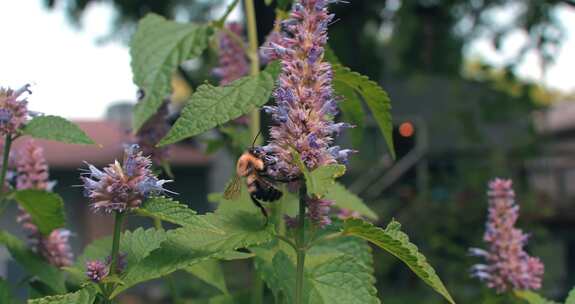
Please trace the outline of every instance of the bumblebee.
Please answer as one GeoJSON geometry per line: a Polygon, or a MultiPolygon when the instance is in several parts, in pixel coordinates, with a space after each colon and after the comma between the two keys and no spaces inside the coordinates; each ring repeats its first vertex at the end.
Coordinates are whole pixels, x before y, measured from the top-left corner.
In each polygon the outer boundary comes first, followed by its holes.
{"type": "Polygon", "coordinates": [[[241,191],[240,178],[245,177],[249,194],[252,201],[261,211],[267,221],[268,216],[267,212],[259,200],[267,202],[273,202],[278,200],[282,197],[283,193],[274,186],[274,182],[278,181],[266,174],[266,169],[273,161],[261,147],[252,147],[240,156],[236,164],[236,175],[224,192],[224,198],[229,199],[234,199],[238,197],[241,191]]]}

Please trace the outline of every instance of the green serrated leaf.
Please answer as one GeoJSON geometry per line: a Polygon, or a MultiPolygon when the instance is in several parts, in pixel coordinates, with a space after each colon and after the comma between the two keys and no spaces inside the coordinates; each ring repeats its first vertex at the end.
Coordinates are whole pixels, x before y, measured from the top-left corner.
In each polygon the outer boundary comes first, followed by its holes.
{"type": "Polygon", "coordinates": [[[72,304],[70,303],[79,304],[90,304],[94,303],[95,299],[95,292],[90,288],[83,288],[73,293],[51,296],[40,298],[28,300],[27,304],[72,304]]]}
{"type": "Polygon", "coordinates": [[[15,299],[14,299],[8,283],[5,279],[1,278],[0,279],[0,303],[7,303],[7,304],[16,302],[15,301],[15,299]]]}
{"type": "Polygon", "coordinates": [[[185,271],[187,271],[206,283],[215,287],[220,291],[225,294],[229,294],[226,284],[222,267],[219,261],[213,259],[209,259],[202,262],[185,268],[185,271]]]}
{"type": "MultiPolygon", "coordinates": [[[[120,252],[126,254],[127,263],[126,267],[126,271],[128,271],[146,257],[154,250],[158,248],[167,238],[165,230],[158,230],[153,228],[147,229],[140,228],[133,231],[127,231],[123,233],[120,238],[120,252]]],[[[112,237],[106,237],[97,240],[88,245],[81,256],[79,256],[74,266],[76,272],[80,271],[85,273],[85,265],[87,261],[94,260],[105,260],[110,253],[112,244],[112,237]]]]}
{"type": "Polygon", "coordinates": [[[291,153],[294,161],[302,173],[305,179],[308,194],[313,197],[322,198],[328,190],[335,183],[335,179],[341,176],[345,173],[346,169],[345,165],[333,164],[320,167],[310,172],[303,162],[299,153],[295,149],[291,149],[291,153]]]}
{"type": "Polygon", "coordinates": [[[135,106],[133,120],[133,128],[135,132],[157,111],[163,100],[171,93],[171,77],[179,65],[185,61],[199,56],[207,48],[213,29],[209,26],[172,22],[156,14],[149,14],[140,20],[137,29],[130,44],[131,64],[135,84],[144,90],[145,94],[144,98],[135,106]]]}
{"type": "Polygon", "coordinates": [[[167,232],[167,240],[162,245],[133,267],[127,270],[122,278],[126,285],[118,286],[112,294],[113,298],[122,291],[139,283],[167,275],[175,271],[183,269],[217,256],[228,251],[268,242],[272,239],[273,226],[264,227],[262,220],[245,211],[227,214],[215,214],[197,215],[201,220],[193,225],[188,225],[167,232]]]}
{"type": "Polygon", "coordinates": [[[66,291],[64,283],[64,275],[55,267],[45,262],[44,259],[34,253],[25,246],[24,243],[14,236],[4,231],[0,231],[0,244],[5,245],[12,257],[14,259],[30,274],[36,276],[56,293],[62,293],[66,291]]]}
{"type": "MultiPolygon", "coordinates": [[[[377,297],[377,291],[374,286],[375,280],[373,273],[372,257],[370,248],[365,241],[351,237],[343,237],[322,243],[311,248],[306,254],[304,284],[304,303],[334,303],[380,303],[377,297]]],[[[296,272],[296,260],[294,251],[281,243],[274,246],[262,246],[252,249],[256,255],[256,268],[277,299],[284,298],[286,303],[294,303],[294,291],[296,272]]]]}
{"type": "Polygon", "coordinates": [[[338,84],[343,83],[352,88],[359,94],[366,103],[377,123],[385,139],[390,152],[395,159],[395,152],[393,142],[393,124],[391,116],[391,102],[386,92],[376,83],[367,77],[352,71],[350,69],[339,64],[333,65],[335,87],[334,88],[337,95],[345,95],[346,91],[340,92],[337,90],[344,87],[338,84]]]}
{"type": "Polygon", "coordinates": [[[268,73],[264,71],[256,76],[247,76],[239,79],[225,86],[218,87],[207,84],[199,86],[182,111],[181,115],[170,130],[168,134],[159,143],[160,146],[177,142],[183,139],[199,134],[217,126],[239,117],[266,103],[270,97],[273,89],[274,83],[272,76],[268,73]]]}
{"type": "Polygon", "coordinates": [[[386,229],[379,228],[368,222],[358,219],[349,219],[344,222],[343,234],[355,236],[362,238],[374,244],[390,253],[405,263],[414,273],[451,303],[455,303],[439,277],[423,255],[419,252],[417,247],[409,241],[409,237],[399,229],[401,224],[393,220],[386,229]]]}
{"type": "Polygon", "coordinates": [[[568,295],[567,299],[566,300],[565,304],[575,304],[575,287],[573,288],[572,288],[568,295]]]}
{"type": "Polygon", "coordinates": [[[65,226],[64,204],[62,198],[56,193],[39,190],[30,189],[28,190],[22,190],[14,192],[14,198],[23,209],[31,215],[32,221],[43,235],[47,235],[55,229],[60,228],[65,226]]]}
{"type": "Polygon", "coordinates": [[[322,166],[310,172],[309,177],[310,178],[306,178],[306,184],[308,193],[310,196],[323,197],[328,191],[331,188],[335,185],[335,179],[341,176],[345,173],[346,169],[345,165],[335,164],[330,165],[322,166]]]}
{"type": "Polygon", "coordinates": [[[82,129],[75,124],[59,116],[54,116],[48,115],[46,116],[38,116],[29,121],[22,130],[23,134],[36,138],[56,141],[73,144],[86,144],[90,145],[95,143],[82,129]]]}
{"type": "MultiPolygon", "coordinates": [[[[513,292],[517,297],[526,301],[527,303],[532,304],[559,304],[559,303],[546,299],[540,295],[532,291],[526,290],[514,290],[513,292]]],[[[569,304],[569,302],[564,303],[569,304]]]]}
{"type": "Polygon", "coordinates": [[[363,136],[365,132],[366,116],[360,99],[355,90],[344,82],[335,80],[333,83],[334,89],[338,95],[343,97],[343,101],[338,104],[343,116],[343,120],[353,124],[355,127],[349,130],[353,147],[359,147],[363,140],[363,136]]]}
{"type": "Polygon", "coordinates": [[[138,213],[145,216],[154,217],[164,221],[180,225],[192,225],[198,222],[201,218],[197,216],[196,212],[185,205],[166,197],[153,197],[147,200],[146,200],[143,206],[136,211],[138,213]]]}
{"type": "Polygon", "coordinates": [[[337,206],[341,208],[345,208],[357,212],[361,215],[369,218],[375,220],[379,219],[378,218],[377,214],[373,211],[364,203],[362,199],[355,194],[351,192],[347,189],[341,184],[336,182],[335,184],[331,186],[325,196],[326,199],[334,201],[337,206]]]}

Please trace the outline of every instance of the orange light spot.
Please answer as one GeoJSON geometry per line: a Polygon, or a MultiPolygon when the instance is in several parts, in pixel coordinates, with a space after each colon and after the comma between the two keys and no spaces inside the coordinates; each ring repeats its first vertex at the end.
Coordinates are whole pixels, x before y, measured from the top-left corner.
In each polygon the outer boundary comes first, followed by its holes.
{"type": "Polygon", "coordinates": [[[404,137],[409,137],[413,136],[415,130],[413,124],[410,122],[403,122],[399,127],[399,134],[404,137]]]}

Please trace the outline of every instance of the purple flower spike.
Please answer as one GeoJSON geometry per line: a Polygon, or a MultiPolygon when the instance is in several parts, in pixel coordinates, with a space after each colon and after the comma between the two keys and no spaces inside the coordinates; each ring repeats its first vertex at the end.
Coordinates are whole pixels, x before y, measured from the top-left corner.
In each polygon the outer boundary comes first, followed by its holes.
{"type": "Polygon", "coordinates": [[[162,187],[169,180],[160,180],[151,172],[151,161],[149,157],[145,157],[139,149],[138,145],[133,145],[126,148],[124,155],[123,166],[118,162],[109,165],[101,171],[93,166],[88,164],[88,169],[81,178],[84,183],[85,193],[90,200],[94,210],[108,212],[117,211],[121,212],[131,209],[139,207],[143,200],[150,195],[170,192],[162,187]]]}
{"type": "MultiPolygon", "coordinates": [[[[73,261],[73,254],[69,243],[70,231],[65,229],[58,229],[54,230],[48,235],[42,235],[39,231],[37,226],[33,223],[30,215],[24,210],[19,207],[19,213],[17,217],[17,222],[21,225],[28,235],[29,242],[32,246],[32,249],[40,254],[51,264],[57,267],[62,267],[71,265],[73,261]]],[[[48,165],[43,153],[43,149],[32,141],[28,141],[19,151],[16,163],[17,167],[17,190],[31,189],[44,190],[50,191],[53,184],[49,179],[48,165]]]]}
{"type": "Polygon", "coordinates": [[[109,268],[107,264],[102,261],[96,260],[92,260],[94,261],[88,261],[86,264],[86,276],[92,281],[96,283],[98,283],[106,277],[108,276],[109,272],[109,268]]]}
{"type": "Polygon", "coordinates": [[[27,100],[25,98],[19,101],[19,97],[25,92],[30,93],[29,89],[29,85],[26,85],[20,89],[15,91],[8,89],[0,88],[0,136],[4,137],[8,134],[14,135],[24,125],[28,118],[27,100]]]}
{"type": "Polygon", "coordinates": [[[294,5],[289,18],[276,25],[276,31],[282,31],[280,36],[272,34],[261,49],[267,60],[280,59],[282,66],[277,87],[273,95],[276,100],[276,106],[266,106],[265,110],[277,125],[271,127],[270,133],[271,141],[267,148],[279,159],[269,171],[281,178],[294,177],[301,173],[293,161],[290,149],[295,148],[301,156],[308,169],[312,170],[318,167],[339,162],[344,163],[353,151],[337,149],[336,153],[329,147],[333,144],[335,135],[339,135],[341,131],[352,126],[346,123],[334,123],[333,118],[337,112],[337,103],[333,95],[332,82],[333,75],[330,64],[324,61],[324,49],[327,39],[327,26],[334,16],[327,12],[326,5],[331,1],[309,0],[298,0],[294,5]]]}
{"type": "Polygon", "coordinates": [[[523,290],[532,290],[541,288],[544,265],[538,258],[529,256],[524,250],[528,237],[522,230],[514,227],[519,214],[519,207],[514,202],[515,194],[512,188],[512,181],[497,178],[489,183],[488,195],[489,199],[489,211],[484,240],[488,245],[488,250],[472,248],[469,254],[485,258],[486,263],[473,266],[471,270],[473,276],[485,282],[489,288],[494,288],[499,293],[514,289],[523,290]]]}
{"type": "MultiPolygon", "coordinates": [[[[223,32],[221,33],[219,41],[219,66],[212,71],[216,76],[220,78],[220,85],[226,85],[248,74],[249,68],[246,56],[242,45],[232,38],[230,34],[223,32]]],[[[238,37],[243,37],[243,28],[241,24],[236,22],[226,24],[226,28],[238,37]]]]}
{"type": "Polygon", "coordinates": [[[55,229],[47,236],[39,239],[38,250],[41,254],[43,256],[47,259],[49,263],[57,267],[63,267],[72,265],[73,261],[73,254],[70,246],[69,239],[71,235],[70,231],[66,229],[55,229]]]}

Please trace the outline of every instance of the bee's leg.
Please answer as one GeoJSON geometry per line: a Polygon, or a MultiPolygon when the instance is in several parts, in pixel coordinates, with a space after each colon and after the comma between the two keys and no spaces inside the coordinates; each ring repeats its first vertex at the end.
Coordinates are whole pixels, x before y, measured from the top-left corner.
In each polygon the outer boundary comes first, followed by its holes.
{"type": "Polygon", "coordinates": [[[258,200],[252,195],[250,195],[250,197],[252,201],[261,211],[265,218],[265,224],[267,227],[268,221],[268,214],[266,210],[258,200]]]}

